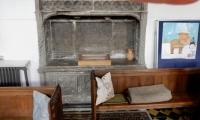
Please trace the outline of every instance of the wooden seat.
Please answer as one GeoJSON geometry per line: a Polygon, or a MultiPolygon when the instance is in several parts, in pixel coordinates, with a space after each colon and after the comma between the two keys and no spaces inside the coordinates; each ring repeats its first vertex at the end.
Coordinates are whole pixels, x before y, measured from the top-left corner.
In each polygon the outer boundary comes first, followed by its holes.
{"type": "Polygon", "coordinates": [[[97,106],[97,109],[99,110],[103,110],[114,109],[112,110],[121,109],[143,109],[160,108],[167,108],[177,106],[175,107],[190,106],[194,106],[198,105],[199,101],[199,96],[198,98],[196,94],[192,94],[185,92],[182,92],[178,93],[172,93],[172,99],[168,101],[164,102],[151,103],[141,104],[106,104],[106,105],[104,104],[97,106]]]}
{"type": "Polygon", "coordinates": [[[93,120],[96,120],[96,111],[100,110],[123,109],[139,109],[160,108],[180,107],[193,106],[197,106],[199,102],[200,98],[200,68],[166,68],[164,69],[149,69],[127,70],[98,70],[92,71],[92,112],[93,120]],[[164,102],[140,104],[101,104],[97,106],[95,105],[96,101],[96,91],[97,87],[95,77],[101,77],[108,72],[111,72],[111,75],[115,94],[123,94],[126,89],[130,87],[146,86],[151,85],[160,84],[164,84],[172,93],[172,99],[168,101],[164,102]]]}

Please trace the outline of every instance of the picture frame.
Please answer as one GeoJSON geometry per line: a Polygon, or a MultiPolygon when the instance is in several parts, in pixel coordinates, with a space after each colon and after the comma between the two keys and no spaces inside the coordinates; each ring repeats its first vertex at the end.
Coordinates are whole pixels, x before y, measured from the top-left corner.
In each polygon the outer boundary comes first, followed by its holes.
{"type": "Polygon", "coordinates": [[[155,36],[156,40],[155,49],[155,53],[154,68],[181,68],[192,67],[196,67],[200,66],[200,40],[199,42],[200,36],[200,20],[156,20],[156,27],[155,36]]]}

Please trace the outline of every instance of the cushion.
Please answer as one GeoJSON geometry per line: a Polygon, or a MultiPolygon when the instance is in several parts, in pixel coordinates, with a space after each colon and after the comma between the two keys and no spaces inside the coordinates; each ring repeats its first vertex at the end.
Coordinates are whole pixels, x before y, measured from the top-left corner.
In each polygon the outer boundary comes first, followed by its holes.
{"type": "Polygon", "coordinates": [[[97,94],[96,105],[98,105],[105,101],[110,99],[110,98],[114,97],[114,91],[112,82],[111,77],[111,75],[109,71],[108,73],[107,73],[101,78],[96,77],[97,85],[97,94]]]}
{"type": "Polygon", "coordinates": [[[172,98],[171,91],[167,89],[164,85],[165,84],[157,84],[159,85],[144,86],[140,87],[136,87],[128,88],[128,99],[130,103],[146,103],[161,102],[170,100],[172,98]]]}
{"type": "Polygon", "coordinates": [[[50,100],[50,98],[44,94],[36,91],[33,91],[33,103],[34,101],[33,106],[34,104],[33,109],[33,120],[49,120],[48,104],[50,100]]]}

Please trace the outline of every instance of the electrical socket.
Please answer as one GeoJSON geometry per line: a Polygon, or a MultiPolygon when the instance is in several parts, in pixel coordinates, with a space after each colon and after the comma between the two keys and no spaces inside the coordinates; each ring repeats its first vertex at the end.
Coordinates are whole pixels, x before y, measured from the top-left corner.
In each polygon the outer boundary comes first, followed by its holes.
{"type": "Polygon", "coordinates": [[[4,57],[0,55],[0,60],[4,60],[4,57]]]}

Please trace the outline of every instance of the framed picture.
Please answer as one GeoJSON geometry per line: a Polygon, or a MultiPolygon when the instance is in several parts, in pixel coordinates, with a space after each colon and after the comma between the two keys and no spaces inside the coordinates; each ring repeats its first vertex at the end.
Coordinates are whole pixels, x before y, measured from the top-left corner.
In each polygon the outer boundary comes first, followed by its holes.
{"type": "Polygon", "coordinates": [[[200,36],[200,29],[199,31],[200,25],[200,21],[194,20],[157,20],[156,23],[157,32],[156,37],[155,64],[155,68],[178,68],[191,67],[195,67],[200,66],[200,40],[199,42],[200,36]]]}

